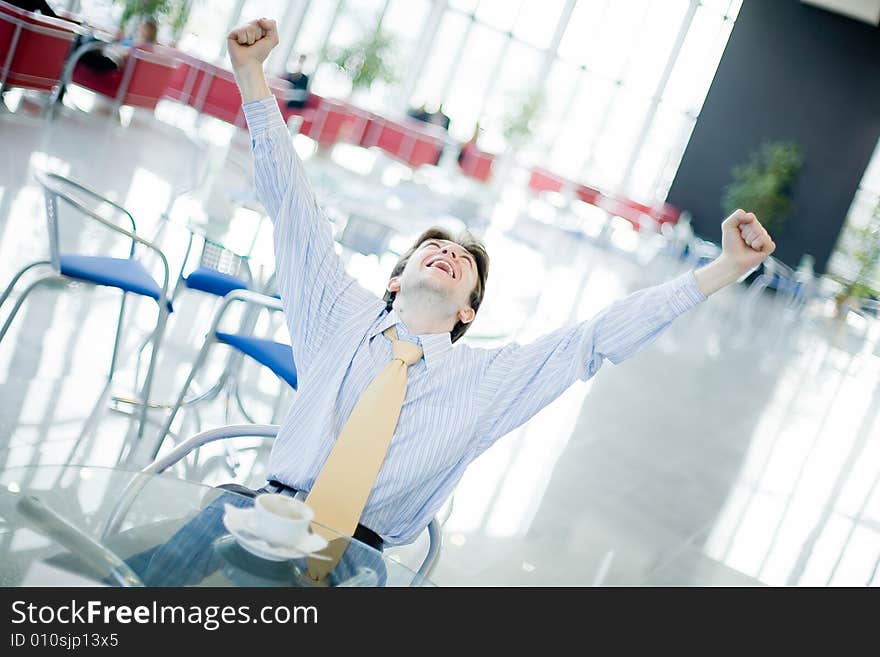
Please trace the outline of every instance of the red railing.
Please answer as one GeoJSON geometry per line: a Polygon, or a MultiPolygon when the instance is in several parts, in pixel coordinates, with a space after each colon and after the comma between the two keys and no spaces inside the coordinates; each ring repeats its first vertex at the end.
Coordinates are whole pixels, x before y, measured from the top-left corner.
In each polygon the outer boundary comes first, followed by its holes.
{"type": "Polygon", "coordinates": [[[535,193],[550,192],[562,192],[564,188],[570,190],[578,200],[602,209],[611,215],[620,217],[629,221],[637,231],[645,224],[647,219],[656,224],[675,223],[680,218],[681,210],[667,203],[663,203],[657,206],[648,206],[618,194],[609,194],[589,186],[571,181],[562,176],[540,167],[531,170],[529,186],[535,193]]]}

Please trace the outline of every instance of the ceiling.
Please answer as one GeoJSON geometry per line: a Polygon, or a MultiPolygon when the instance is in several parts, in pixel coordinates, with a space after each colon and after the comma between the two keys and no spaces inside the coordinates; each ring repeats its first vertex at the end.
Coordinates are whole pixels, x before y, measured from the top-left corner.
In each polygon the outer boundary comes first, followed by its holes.
{"type": "Polygon", "coordinates": [[[877,26],[880,22],[880,0],[801,0],[806,4],[812,5],[862,21],[877,26]]]}

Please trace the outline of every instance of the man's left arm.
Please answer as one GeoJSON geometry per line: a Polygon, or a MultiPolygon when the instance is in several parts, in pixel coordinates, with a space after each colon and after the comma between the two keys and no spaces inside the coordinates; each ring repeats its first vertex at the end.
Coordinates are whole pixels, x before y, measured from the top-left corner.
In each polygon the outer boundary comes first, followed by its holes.
{"type": "Polygon", "coordinates": [[[524,422],[560,395],[577,380],[588,380],[598,371],[605,359],[617,364],[636,354],[657,339],[673,320],[761,263],[774,251],[775,245],[753,214],[739,210],[722,222],[722,254],[713,262],[695,271],[690,271],[670,281],[638,291],[610,305],[590,320],[552,332],[527,345],[511,344],[486,352],[478,394],[478,406],[482,411],[477,430],[478,447],[484,448],[524,422]]]}

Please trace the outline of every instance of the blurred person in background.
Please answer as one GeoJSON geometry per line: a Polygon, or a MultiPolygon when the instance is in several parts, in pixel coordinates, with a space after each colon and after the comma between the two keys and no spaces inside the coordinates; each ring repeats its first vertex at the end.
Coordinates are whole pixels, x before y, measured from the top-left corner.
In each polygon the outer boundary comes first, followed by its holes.
{"type": "MultiPolygon", "coordinates": [[[[139,24],[134,37],[123,38],[114,43],[103,46],[99,49],[88,51],[82,55],[79,61],[85,66],[96,73],[105,73],[122,69],[129,48],[137,46],[148,49],[157,43],[158,37],[158,26],[154,19],[149,18],[144,20],[139,24]]],[[[85,42],[96,41],[91,39],[85,42]]]]}
{"type": "Polygon", "coordinates": [[[305,54],[301,54],[298,58],[297,63],[293,71],[288,73],[285,78],[290,84],[292,88],[288,91],[287,98],[287,108],[302,108],[306,106],[309,95],[309,76],[303,72],[303,69],[307,58],[305,54]]]}
{"type": "MultiPolygon", "coordinates": [[[[97,49],[87,51],[81,55],[77,65],[82,65],[94,73],[102,75],[122,70],[129,48],[134,46],[149,49],[158,42],[158,25],[154,19],[148,17],[139,24],[134,38],[121,38],[116,42],[103,45],[97,49]]],[[[70,53],[74,52],[82,45],[99,41],[94,37],[83,38],[77,37],[70,53]]],[[[66,91],[65,87],[61,85],[56,98],[56,103],[60,105],[66,91]]],[[[110,108],[103,106],[99,106],[98,112],[106,113],[110,108]]]]}

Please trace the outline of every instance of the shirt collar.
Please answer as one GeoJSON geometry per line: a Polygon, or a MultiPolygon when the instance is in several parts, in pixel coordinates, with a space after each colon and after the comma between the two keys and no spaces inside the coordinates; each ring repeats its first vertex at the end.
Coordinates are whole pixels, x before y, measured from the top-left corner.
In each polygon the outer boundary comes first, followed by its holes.
{"type": "Polygon", "coordinates": [[[378,323],[374,325],[369,336],[371,338],[381,333],[391,326],[397,326],[398,338],[418,343],[422,348],[426,365],[429,370],[435,365],[439,364],[445,356],[450,353],[452,346],[450,333],[427,334],[415,335],[411,333],[394,309],[384,315],[378,323]]]}

